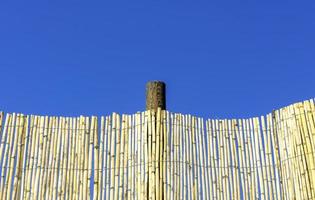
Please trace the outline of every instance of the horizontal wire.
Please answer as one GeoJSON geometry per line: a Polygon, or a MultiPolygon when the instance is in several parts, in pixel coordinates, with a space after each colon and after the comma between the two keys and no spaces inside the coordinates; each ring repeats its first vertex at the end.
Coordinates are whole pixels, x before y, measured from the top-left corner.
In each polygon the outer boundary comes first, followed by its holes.
{"type": "MultiPolygon", "coordinates": [[[[156,161],[152,161],[139,164],[131,165],[132,166],[110,167],[105,167],[101,169],[96,168],[92,169],[79,168],[49,167],[36,166],[23,168],[25,167],[19,167],[4,166],[0,168],[7,169],[21,169],[25,171],[26,170],[40,169],[53,170],[65,170],[84,171],[88,171],[92,170],[97,171],[111,170],[118,169],[133,168],[135,167],[149,165],[155,163],[172,163],[185,164],[191,166],[189,167],[193,166],[211,169],[227,169],[231,168],[242,169],[257,169],[273,167],[280,167],[276,165],[267,165],[239,166],[235,165],[223,166],[215,166],[215,167],[208,165],[202,165],[195,163],[189,163],[189,161],[180,161],[162,160],[158,160],[156,161]]],[[[304,154],[289,157],[280,161],[282,163],[298,158],[303,157],[310,154],[313,154],[313,152],[309,152],[304,154]]],[[[130,160],[129,158],[127,162],[131,161],[130,160]]],[[[261,162],[256,160],[255,162],[261,162]]],[[[311,170],[315,170],[315,169],[309,169],[311,170]]],[[[216,159],[214,160],[218,160],[220,159],[216,159]]],[[[32,159],[35,160],[37,159],[32,159]]]]}

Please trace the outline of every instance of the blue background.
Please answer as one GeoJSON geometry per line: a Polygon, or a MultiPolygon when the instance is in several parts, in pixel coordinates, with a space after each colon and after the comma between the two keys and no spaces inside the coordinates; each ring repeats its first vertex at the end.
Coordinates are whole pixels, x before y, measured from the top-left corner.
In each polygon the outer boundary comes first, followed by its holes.
{"type": "Polygon", "coordinates": [[[315,49],[315,2],[307,1],[215,1],[210,2],[192,1],[115,1],[115,3],[90,1],[81,2],[75,1],[31,1],[18,2],[0,1],[0,72],[1,76],[0,109],[6,112],[19,112],[30,114],[75,116],[80,115],[106,115],[114,111],[120,113],[132,113],[145,109],[145,83],[150,80],[164,80],[167,84],[167,106],[170,111],[188,113],[205,117],[247,117],[265,114],[277,108],[314,97],[315,77],[314,57],[315,49]]]}

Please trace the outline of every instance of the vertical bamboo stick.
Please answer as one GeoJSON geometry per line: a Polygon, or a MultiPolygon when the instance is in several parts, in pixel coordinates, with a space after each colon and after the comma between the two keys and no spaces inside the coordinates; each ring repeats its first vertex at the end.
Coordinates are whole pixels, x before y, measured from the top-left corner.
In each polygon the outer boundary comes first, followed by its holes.
{"type": "Polygon", "coordinates": [[[189,115],[185,115],[184,118],[184,123],[183,127],[185,128],[185,136],[186,152],[186,170],[187,186],[187,190],[185,196],[185,198],[190,199],[192,199],[192,191],[193,181],[192,164],[192,147],[190,129],[191,129],[190,126],[189,115]]]}
{"type": "Polygon", "coordinates": [[[119,186],[118,191],[119,189],[118,195],[118,199],[123,199],[123,193],[124,195],[123,187],[124,169],[124,150],[125,139],[126,123],[126,115],[122,115],[122,120],[121,135],[120,150],[120,154],[118,156],[120,157],[120,161],[119,166],[120,164],[119,173],[119,186]]]}
{"type": "Polygon", "coordinates": [[[156,113],[156,117],[155,124],[156,125],[155,132],[155,161],[154,165],[155,169],[154,168],[155,174],[155,183],[156,189],[155,187],[156,195],[156,199],[159,200],[160,200],[160,120],[161,108],[158,108],[156,113]]]}
{"type": "MultiPolygon", "coordinates": [[[[125,119],[125,124],[126,122],[124,134],[124,166],[123,189],[124,189],[123,192],[124,192],[123,195],[124,199],[127,199],[128,191],[128,173],[129,165],[128,167],[129,161],[129,136],[131,125],[129,122],[130,115],[127,115],[125,119]]],[[[140,124],[138,117],[139,117],[139,115],[138,113],[136,119],[136,124],[140,124]]],[[[140,185],[140,181],[139,180],[138,186],[140,185]]]]}
{"type": "Polygon", "coordinates": [[[89,152],[87,172],[88,185],[87,188],[88,197],[89,199],[93,199],[92,191],[93,181],[92,176],[94,175],[93,173],[92,164],[94,145],[94,139],[95,121],[95,117],[92,116],[90,120],[90,124],[89,129],[90,127],[89,136],[89,152]]]}
{"type": "Polygon", "coordinates": [[[136,124],[135,115],[132,115],[132,119],[131,124],[132,122],[132,128],[131,132],[132,136],[131,135],[132,141],[131,139],[132,146],[131,150],[132,154],[131,159],[132,157],[131,175],[132,179],[131,180],[131,196],[129,196],[133,199],[136,199],[136,181],[135,177],[136,173],[136,153],[137,149],[136,144],[136,129],[135,131],[136,124]]]}
{"type": "Polygon", "coordinates": [[[3,190],[3,188],[5,177],[4,173],[5,169],[4,165],[5,161],[5,156],[7,148],[8,132],[10,131],[8,131],[10,127],[11,121],[11,116],[10,114],[6,114],[4,127],[2,131],[0,147],[0,165],[1,169],[0,170],[1,174],[0,185],[0,196],[2,196],[3,190]]]}
{"type": "MultiPolygon", "coordinates": [[[[94,190],[92,198],[96,200],[99,199],[100,199],[100,187],[99,189],[100,184],[99,177],[100,177],[100,173],[102,173],[100,166],[100,160],[101,162],[99,150],[100,144],[99,145],[98,127],[98,121],[97,117],[93,117],[94,121],[93,126],[93,143],[94,157],[94,161],[92,159],[92,162],[94,162],[94,177],[93,177],[94,179],[92,185],[93,183],[94,190]]],[[[89,178],[92,179],[92,177],[89,178]]],[[[92,165],[91,168],[92,170],[92,165]]],[[[93,172],[92,173],[93,175],[93,172]]]]}
{"type": "MultiPolygon", "coordinates": [[[[17,113],[15,123],[14,122],[11,134],[11,139],[9,144],[10,146],[8,157],[7,172],[6,176],[5,189],[3,199],[9,199],[11,198],[12,184],[12,178],[14,170],[14,163],[16,156],[16,150],[18,145],[17,141],[19,132],[17,127],[20,125],[21,118],[19,113],[18,115],[17,113]]],[[[14,119],[14,114],[13,117],[14,119]]]]}
{"type": "Polygon", "coordinates": [[[187,185],[187,175],[188,177],[187,168],[187,151],[186,134],[186,130],[184,118],[185,116],[181,114],[180,117],[180,139],[180,145],[181,151],[180,149],[181,159],[181,168],[180,173],[181,181],[181,199],[187,199],[187,190],[188,192],[187,185]]]}
{"type": "Polygon", "coordinates": [[[116,132],[116,113],[113,113],[112,116],[111,137],[111,144],[110,153],[111,157],[110,164],[110,173],[109,188],[110,188],[109,195],[110,193],[109,199],[113,199],[114,198],[115,176],[115,148],[116,140],[115,142],[116,132]]]}
{"type": "Polygon", "coordinates": [[[36,169],[35,154],[36,146],[38,146],[38,141],[37,143],[39,124],[39,117],[35,116],[34,117],[34,124],[32,138],[32,147],[30,150],[30,165],[29,167],[30,173],[27,180],[27,194],[26,199],[30,199],[33,198],[32,193],[32,191],[36,185],[34,185],[34,180],[36,169]]]}
{"type": "Polygon", "coordinates": [[[79,137],[79,144],[80,146],[78,154],[78,164],[79,162],[78,170],[79,174],[78,175],[78,199],[83,199],[83,194],[84,190],[83,183],[85,181],[84,178],[84,171],[85,173],[84,167],[85,157],[84,159],[85,143],[85,135],[84,121],[84,117],[82,116],[80,116],[78,120],[79,120],[79,129],[78,127],[79,133],[78,131],[79,137]]]}
{"type": "Polygon", "coordinates": [[[158,120],[159,133],[159,169],[159,200],[163,200],[164,199],[163,197],[164,191],[163,193],[164,181],[164,165],[163,161],[164,157],[163,153],[164,151],[164,142],[163,144],[164,139],[164,135],[163,120],[164,120],[163,115],[163,110],[160,110],[160,114],[158,120]]]}
{"type": "Polygon", "coordinates": [[[258,129],[256,127],[255,122],[255,118],[250,118],[249,121],[249,125],[251,132],[251,137],[253,153],[253,171],[255,186],[254,190],[255,192],[255,197],[256,199],[260,197],[259,190],[261,189],[260,184],[261,186],[261,173],[260,167],[261,167],[260,163],[259,152],[259,148],[257,140],[257,138],[258,132],[257,134],[258,129]]]}
{"type": "Polygon", "coordinates": [[[105,171],[103,182],[103,194],[104,198],[106,199],[108,198],[109,188],[109,176],[110,168],[109,170],[110,164],[110,116],[106,116],[108,117],[105,117],[105,121],[104,128],[105,126],[104,147],[104,161],[103,168],[105,171]]]}
{"type": "Polygon", "coordinates": [[[212,184],[210,180],[211,172],[210,158],[209,149],[209,137],[207,123],[207,119],[205,122],[203,118],[202,117],[201,122],[202,131],[203,143],[202,141],[203,147],[204,166],[205,174],[205,178],[204,176],[205,182],[205,193],[206,199],[211,199],[211,186],[212,184]]]}
{"type": "Polygon", "coordinates": [[[255,149],[256,165],[257,186],[256,193],[256,197],[260,197],[263,199],[265,199],[265,191],[263,179],[263,168],[260,153],[261,149],[259,144],[260,135],[260,131],[259,122],[257,117],[256,117],[252,119],[253,133],[253,140],[255,149]],[[259,188],[261,192],[259,194],[259,188]]]}
{"type": "Polygon", "coordinates": [[[245,133],[245,141],[247,152],[247,159],[248,175],[249,187],[249,195],[250,199],[255,198],[255,185],[254,174],[253,161],[254,159],[252,155],[253,149],[252,151],[250,130],[249,121],[247,120],[243,120],[244,129],[243,129],[245,133]]]}
{"type": "Polygon", "coordinates": [[[80,174],[80,169],[79,171],[80,165],[80,159],[79,154],[80,156],[80,150],[82,147],[80,143],[81,142],[79,138],[81,137],[80,134],[80,122],[79,117],[75,117],[74,119],[73,117],[73,130],[72,134],[74,135],[74,141],[72,145],[73,146],[73,150],[72,167],[73,173],[72,171],[72,176],[73,186],[70,190],[70,192],[73,193],[69,196],[73,198],[73,199],[77,199],[79,194],[79,184],[80,178],[79,180],[80,174]]]}
{"type": "Polygon", "coordinates": [[[192,148],[193,152],[192,153],[192,160],[194,171],[194,179],[192,195],[193,193],[193,199],[198,199],[199,192],[198,187],[199,187],[198,180],[198,167],[196,159],[197,157],[197,151],[196,130],[196,121],[195,117],[192,117],[191,122],[192,122],[191,126],[192,142],[193,147],[192,148]]]}
{"type": "Polygon", "coordinates": [[[64,188],[65,195],[64,196],[65,199],[73,199],[73,193],[72,189],[74,184],[73,181],[73,177],[74,169],[73,171],[74,165],[73,160],[75,152],[74,147],[75,138],[74,131],[74,119],[76,118],[71,117],[69,118],[68,133],[68,142],[66,156],[67,154],[66,170],[66,174],[64,188]]]}
{"type": "Polygon", "coordinates": [[[134,154],[132,158],[133,158],[133,163],[134,163],[132,168],[133,186],[133,198],[138,199],[138,187],[137,189],[138,183],[137,184],[138,179],[137,175],[138,163],[139,149],[137,143],[138,145],[138,140],[139,134],[137,126],[137,117],[134,113],[134,115],[132,115],[133,119],[133,124],[132,128],[134,136],[133,137],[133,143],[132,141],[133,146],[133,150],[134,154]]]}
{"type": "Polygon", "coordinates": [[[178,141],[178,135],[179,137],[178,128],[178,114],[174,114],[173,119],[173,133],[172,133],[174,141],[173,144],[173,155],[174,153],[173,162],[173,181],[174,181],[172,186],[173,186],[174,199],[179,199],[179,193],[178,195],[179,186],[178,188],[179,182],[179,168],[178,147],[179,146],[178,141]]]}
{"type": "Polygon", "coordinates": [[[261,120],[262,132],[263,143],[260,145],[262,145],[264,150],[265,164],[265,187],[267,191],[266,196],[267,199],[275,198],[274,196],[274,192],[272,182],[272,172],[271,174],[272,169],[271,156],[270,147],[269,130],[266,129],[268,129],[266,126],[266,121],[265,116],[261,116],[261,120]]]}
{"type": "MultiPolygon", "coordinates": [[[[133,160],[134,153],[133,148],[135,144],[136,141],[132,140],[134,139],[133,134],[134,136],[134,131],[135,127],[137,130],[137,126],[139,122],[137,116],[134,122],[134,116],[130,116],[128,120],[130,124],[131,127],[129,131],[129,144],[128,153],[129,151],[128,160],[128,190],[127,194],[128,200],[133,199],[132,197],[133,197],[132,193],[134,189],[132,173],[135,166],[134,159],[133,160]]],[[[142,113],[142,118],[144,114],[145,113],[142,113]]],[[[141,198],[141,193],[140,196],[139,198],[141,198]]],[[[137,142],[139,142],[138,140],[137,142]]],[[[141,190],[140,192],[142,192],[141,190]]],[[[139,188],[139,185],[138,186],[139,188]]]]}
{"type": "MultiPolygon", "coordinates": [[[[20,120],[16,128],[17,128],[17,133],[18,140],[16,152],[16,164],[13,183],[12,199],[20,198],[20,186],[21,176],[23,168],[22,163],[23,165],[23,158],[25,146],[24,144],[25,138],[25,130],[26,118],[27,117],[22,114],[20,114],[20,120]]],[[[1,118],[0,121],[2,120],[1,118]]]]}
{"type": "Polygon", "coordinates": [[[163,170],[163,199],[165,199],[167,198],[168,184],[168,162],[167,164],[168,158],[168,134],[167,130],[168,126],[167,111],[163,110],[162,113],[163,119],[162,123],[163,121],[163,170]]]}
{"type": "Polygon", "coordinates": [[[8,169],[7,165],[9,161],[9,152],[11,145],[10,146],[12,139],[12,131],[14,124],[15,118],[15,114],[14,114],[7,116],[8,118],[8,125],[7,131],[3,133],[3,136],[7,136],[2,138],[2,151],[1,149],[2,154],[2,158],[1,175],[0,186],[2,187],[0,188],[1,194],[0,192],[1,197],[3,197],[7,188],[6,187],[6,181],[8,178],[7,173],[8,169]]]}
{"type": "Polygon", "coordinates": [[[58,155],[57,153],[59,137],[59,130],[60,118],[55,117],[57,118],[54,119],[53,132],[53,145],[51,146],[51,150],[52,156],[50,160],[51,165],[50,163],[51,168],[49,177],[50,177],[48,182],[47,182],[49,186],[48,189],[49,189],[45,196],[45,198],[52,197],[54,192],[55,184],[55,179],[58,178],[54,175],[56,174],[58,165],[57,166],[58,159],[58,155]]]}
{"type": "Polygon", "coordinates": [[[116,122],[117,127],[116,130],[116,150],[115,169],[115,186],[114,191],[115,189],[114,195],[114,199],[118,199],[119,189],[119,182],[120,168],[121,168],[120,164],[120,160],[121,144],[121,136],[120,121],[120,117],[121,116],[117,115],[116,122]]]}
{"type": "MultiPolygon", "coordinates": [[[[24,195],[24,185],[26,173],[26,165],[28,161],[27,159],[27,155],[29,144],[29,116],[27,115],[28,116],[24,116],[23,129],[23,133],[21,137],[23,138],[23,142],[21,147],[20,162],[17,166],[17,168],[21,168],[21,170],[19,172],[19,177],[16,184],[17,184],[17,191],[15,192],[18,199],[23,199],[24,195]]],[[[0,158],[1,160],[1,155],[0,158]]]]}
{"type": "Polygon", "coordinates": [[[38,185],[39,183],[38,194],[38,198],[42,198],[44,191],[45,193],[46,188],[44,187],[45,177],[47,173],[47,159],[48,155],[47,154],[49,146],[50,139],[48,135],[50,130],[49,127],[50,129],[49,117],[47,116],[43,117],[42,118],[44,122],[42,127],[41,128],[41,146],[40,151],[41,149],[41,156],[38,158],[40,159],[39,166],[39,180],[38,185]]]}
{"type": "Polygon", "coordinates": [[[98,183],[99,199],[104,199],[104,190],[103,190],[105,183],[104,185],[105,175],[106,171],[105,171],[104,167],[106,159],[105,154],[106,142],[105,129],[105,125],[104,118],[102,115],[101,120],[100,133],[99,138],[100,136],[99,147],[99,163],[98,167],[100,175],[99,175],[98,179],[98,183]]]}
{"type": "Polygon", "coordinates": [[[205,162],[205,157],[204,152],[205,154],[204,145],[204,137],[203,124],[201,118],[198,118],[198,129],[199,147],[200,167],[201,177],[200,175],[201,185],[202,193],[201,193],[203,198],[206,199],[207,199],[206,190],[206,175],[205,171],[206,167],[205,162]]]}
{"type": "Polygon", "coordinates": [[[241,199],[240,192],[240,187],[242,187],[242,182],[240,179],[240,175],[239,177],[240,171],[239,167],[240,165],[240,160],[239,156],[240,152],[238,150],[237,145],[239,142],[237,131],[237,123],[235,119],[231,119],[233,120],[228,120],[229,134],[229,141],[230,151],[232,166],[230,172],[230,176],[233,177],[233,181],[232,185],[233,189],[232,198],[235,199],[241,199]]]}

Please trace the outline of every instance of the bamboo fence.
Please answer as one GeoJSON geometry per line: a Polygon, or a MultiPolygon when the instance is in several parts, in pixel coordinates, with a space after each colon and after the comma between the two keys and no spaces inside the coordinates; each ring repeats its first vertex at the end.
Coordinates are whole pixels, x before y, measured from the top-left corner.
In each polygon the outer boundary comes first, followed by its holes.
{"type": "Polygon", "coordinates": [[[0,199],[148,199],[152,200],[169,199],[315,199],[315,101],[311,99],[274,111],[268,115],[246,119],[204,119],[163,110],[139,112],[132,115],[119,115],[115,113],[104,117],[54,117],[4,113],[0,113],[0,176],[0,199]]]}

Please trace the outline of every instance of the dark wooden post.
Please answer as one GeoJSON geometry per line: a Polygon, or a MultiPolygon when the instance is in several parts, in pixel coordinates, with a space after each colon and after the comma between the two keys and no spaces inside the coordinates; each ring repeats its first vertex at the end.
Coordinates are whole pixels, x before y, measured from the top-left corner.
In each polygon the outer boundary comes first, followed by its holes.
{"type": "Polygon", "coordinates": [[[146,88],[146,110],[157,110],[158,106],[159,107],[163,110],[167,109],[166,108],[166,90],[165,83],[160,81],[151,81],[147,83],[146,88]]]}

